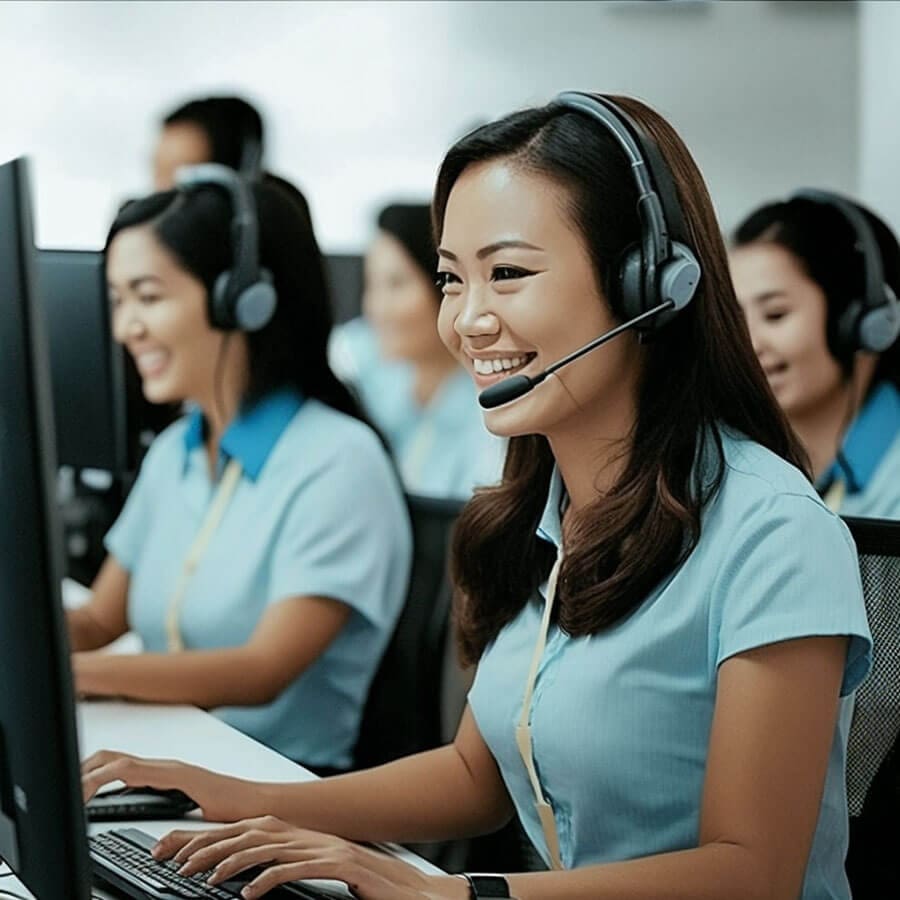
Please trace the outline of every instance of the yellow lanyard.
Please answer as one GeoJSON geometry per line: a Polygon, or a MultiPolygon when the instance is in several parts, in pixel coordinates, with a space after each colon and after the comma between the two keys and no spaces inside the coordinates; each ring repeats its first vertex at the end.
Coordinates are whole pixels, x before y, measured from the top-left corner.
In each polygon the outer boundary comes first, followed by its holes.
{"type": "Polygon", "coordinates": [[[540,629],[526,683],[520,720],[516,728],[516,742],[523,762],[526,768],[535,798],[535,807],[539,817],[550,856],[552,869],[560,871],[563,867],[561,861],[558,833],[552,808],[544,795],[536,769],[533,753],[533,742],[530,722],[532,699],[539,666],[545,648],[551,613],[555,599],[558,576],[563,556],[561,547],[559,549],[548,579],[546,598],[540,629]]]}
{"type": "Polygon", "coordinates": [[[836,478],[826,491],[822,498],[826,506],[834,513],[839,513],[846,493],[846,484],[843,478],[836,478]]]}
{"type": "Polygon", "coordinates": [[[241,463],[235,459],[231,459],[225,469],[220,484],[200,529],[186,556],[177,584],[169,603],[165,619],[168,652],[183,652],[184,646],[180,628],[181,609],[188,586],[204,554],[213,535],[219,526],[229,502],[234,494],[242,474],[241,463]]]}

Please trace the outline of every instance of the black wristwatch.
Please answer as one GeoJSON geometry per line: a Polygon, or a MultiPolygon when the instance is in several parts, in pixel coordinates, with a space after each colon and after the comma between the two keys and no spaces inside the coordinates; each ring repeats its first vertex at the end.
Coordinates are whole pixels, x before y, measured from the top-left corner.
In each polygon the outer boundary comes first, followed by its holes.
{"type": "Polygon", "coordinates": [[[493,874],[475,874],[463,873],[460,877],[464,878],[469,885],[471,900],[481,900],[481,898],[511,898],[508,882],[504,876],[493,874]]]}

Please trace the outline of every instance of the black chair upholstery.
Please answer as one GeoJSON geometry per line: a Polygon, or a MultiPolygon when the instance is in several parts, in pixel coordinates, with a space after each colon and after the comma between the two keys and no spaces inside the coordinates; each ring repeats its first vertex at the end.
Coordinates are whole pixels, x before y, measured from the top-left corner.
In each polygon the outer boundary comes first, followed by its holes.
{"type": "Polygon", "coordinates": [[[451,605],[452,591],[447,574],[449,542],[453,526],[464,503],[460,501],[407,495],[407,502],[413,530],[413,558],[409,586],[403,611],[373,682],[367,699],[355,752],[355,767],[365,768],[438,746],[442,743],[441,712],[442,675],[451,605]]]}
{"type": "Polygon", "coordinates": [[[885,900],[889,897],[900,897],[900,734],[900,521],[847,518],[847,522],[857,546],[868,619],[874,642],[873,670],[857,692],[853,718],[848,741],[847,786],[850,821],[850,844],[846,867],[854,900],[885,900]]]}

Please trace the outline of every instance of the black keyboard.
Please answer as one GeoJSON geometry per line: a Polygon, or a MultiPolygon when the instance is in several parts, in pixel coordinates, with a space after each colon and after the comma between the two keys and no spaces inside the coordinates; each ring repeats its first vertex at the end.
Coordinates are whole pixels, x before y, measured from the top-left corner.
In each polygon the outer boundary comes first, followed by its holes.
{"type": "MultiPolygon", "coordinates": [[[[92,836],[89,840],[91,860],[95,879],[136,900],[230,900],[241,900],[240,889],[258,873],[259,869],[247,871],[236,878],[215,886],[205,883],[211,871],[185,877],[176,873],[181,864],[172,860],[156,861],[149,852],[157,841],[151,836],[137,829],[121,829],[92,836]]],[[[269,892],[266,896],[275,900],[334,900],[348,895],[291,883],[269,892]]]]}

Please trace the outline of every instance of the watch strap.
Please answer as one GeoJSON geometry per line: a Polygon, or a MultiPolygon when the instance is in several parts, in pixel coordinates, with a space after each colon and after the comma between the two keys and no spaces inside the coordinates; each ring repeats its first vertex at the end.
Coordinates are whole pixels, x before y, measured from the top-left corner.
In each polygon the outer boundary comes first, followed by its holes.
{"type": "Polygon", "coordinates": [[[465,878],[470,888],[471,900],[481,900],[481,898],[511,898],[508,882],[504,876],[493,874],[463,873],[461,877],[465,878]]]}

